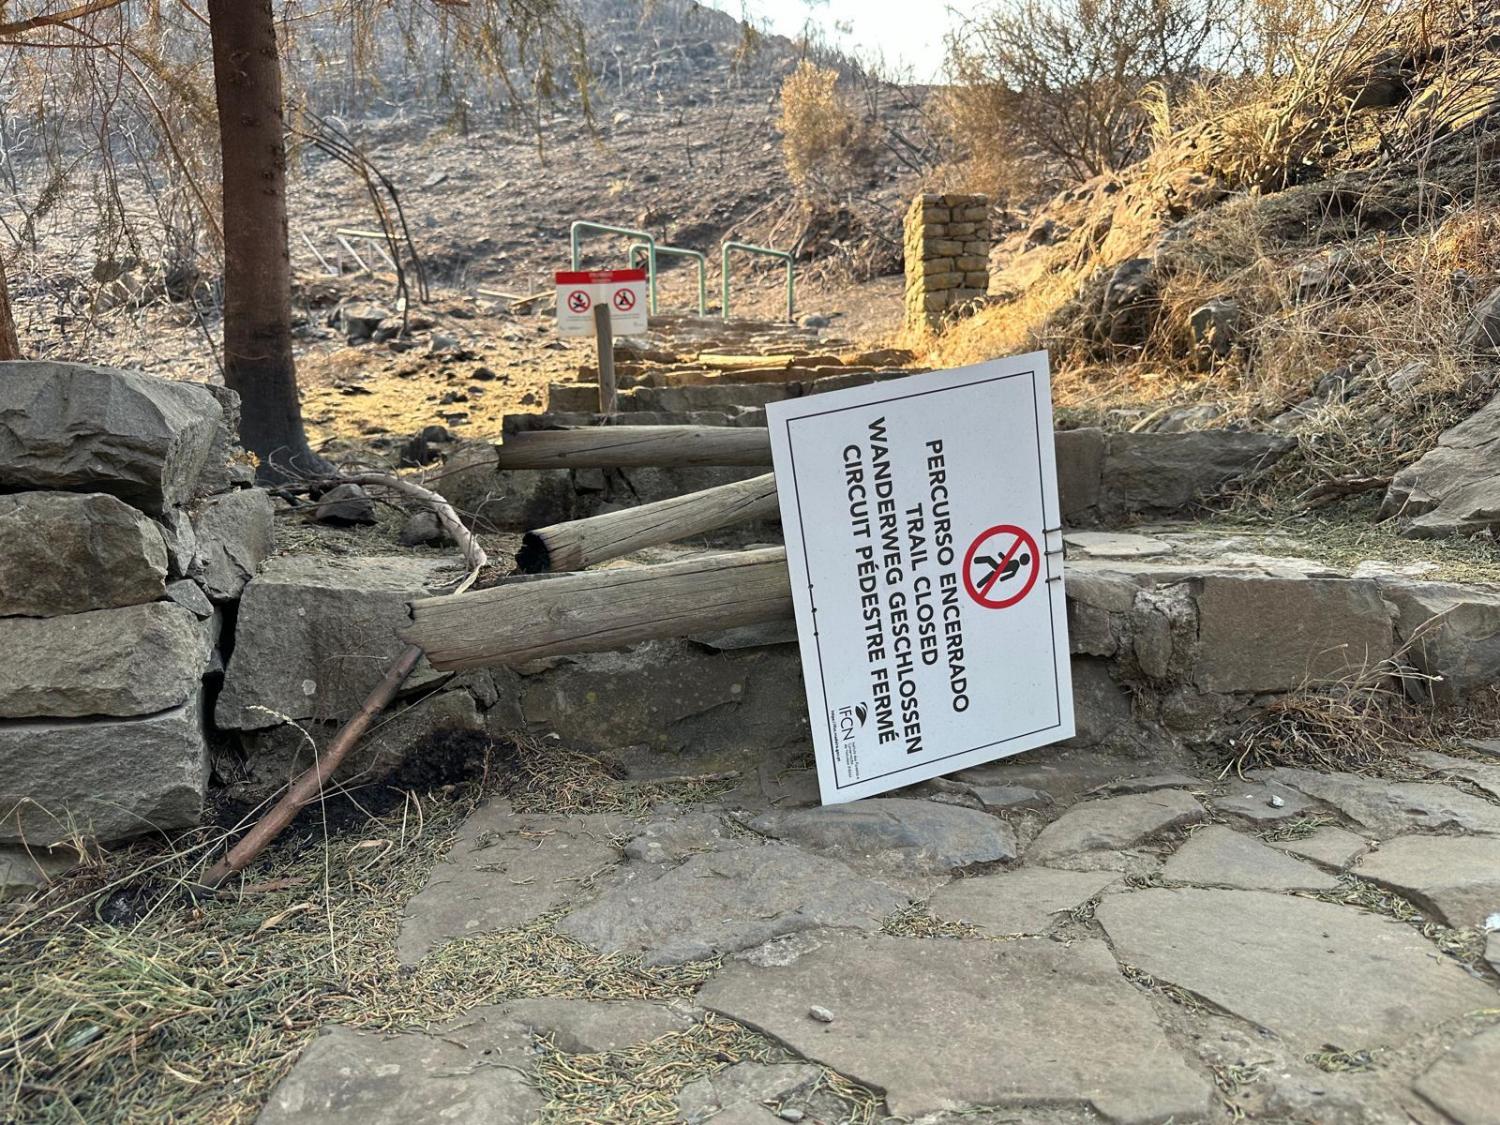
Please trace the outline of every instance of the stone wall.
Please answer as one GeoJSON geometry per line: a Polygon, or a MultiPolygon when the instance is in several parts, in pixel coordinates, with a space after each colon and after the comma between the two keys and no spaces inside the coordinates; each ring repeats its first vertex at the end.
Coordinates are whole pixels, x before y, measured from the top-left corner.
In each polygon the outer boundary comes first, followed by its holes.
{"type": "Polygon", "coordinates": [[[986,295],[989,283],[990,222],[988,197],[980,195],[923,194],[915,198],[906,216],[904,233],[906,326],[919,331],[935,328],[949,310],[986,295]]]}
{"type": "Polygon", "coordinates": [[[209,777],[204,681],[223,670],[218,654],[224,613],[273,546],[271,497],[250,485],[250,469],[236,458],[237,397],[225,390],[75,363],[0,363],[0,842],[21,841],[34,848],[80,837],[111,839],[194,825],[200,818],[209,777]]]}

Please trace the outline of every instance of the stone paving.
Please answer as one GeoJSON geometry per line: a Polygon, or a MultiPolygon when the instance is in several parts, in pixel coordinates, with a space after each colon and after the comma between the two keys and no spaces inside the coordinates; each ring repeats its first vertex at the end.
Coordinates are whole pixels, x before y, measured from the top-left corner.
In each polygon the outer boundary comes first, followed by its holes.
{"type": "MultiPolygon", "coordinates": [[[[1224,780],[1178,753],[1135,758],[1051,748],[855,805],[819,808],[805,763],[771,782],[747,760],[746,781],[709,804],[658,807],[643,817],[522,815],[498,798],[480,809],[408,907],[395,952],[413,965],[453,940],[543,922],[594,952],[640,959],[643,974],[682,964],[706,965],[706,981],[689,1000],[522,999],[457,1014],[448,1026],[388,1037],[346,1028],[325,1028],[273,1095],[260,1122],[532,1122],[549,1114],[536,1069],[544,1051],[603,1060],[665,1044],[701,1022],[727,1019],[781,1048],[780,1062],[733,1058],[683,1076],[676,1119],[730,1123],[850,1120],[848,1105],[829,1092],[850,1081],[874,1093],[882,1116],[929,1122],[1305,1122],[1487,1125],[1500,1118],[1500,978],[1486,955],[1486,927],[1500,928],[1500,813],[1484,754],[1426,761],[1436,780],[1401,782],[1291,768],[1224,780]]],[[[624,1111],[601,1106],[585,1119],[624,1120],[624,1111]]]]}

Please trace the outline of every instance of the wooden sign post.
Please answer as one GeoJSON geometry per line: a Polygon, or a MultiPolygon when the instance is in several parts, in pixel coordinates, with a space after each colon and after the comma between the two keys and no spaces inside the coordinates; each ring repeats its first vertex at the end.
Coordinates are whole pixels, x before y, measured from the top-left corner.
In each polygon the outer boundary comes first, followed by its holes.
{"type": "Polygon", "coordinates": [[[599,413],[609,415],[618,411],[618,396],[616,387],[611,306],[608,302],[601,301],[594,306],[594,317],[597,352],[597,366],[599,389],[599,413]]]}

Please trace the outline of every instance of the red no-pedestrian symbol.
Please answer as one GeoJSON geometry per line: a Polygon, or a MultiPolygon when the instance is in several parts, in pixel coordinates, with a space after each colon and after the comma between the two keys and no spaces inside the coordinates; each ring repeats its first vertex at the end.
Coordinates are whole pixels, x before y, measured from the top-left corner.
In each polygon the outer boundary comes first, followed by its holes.
{"type": "Polygon", "coordinates": [[[984,608],[1001,609],[1014,605],[1027,596],[1037,582],[1042,558],[1034,538],[1022,528],[1006,523],[985,530],[969,546],[964,559],[964,582],[969,595],[984,608]]]}
{"type": "Polygon", "coordinates": [[[636,304],[636,295],[631,289],[617,289],[613,295],[612,302],[616,310],[622,312],[630,312],[636,304]]]}
{"type": "Polygon", "coordinates": [[[567,296],[567,306],[574,314],[582,314],[588,312],[592,305],[592,300],[587,290],[575,290],[567,296]]]}

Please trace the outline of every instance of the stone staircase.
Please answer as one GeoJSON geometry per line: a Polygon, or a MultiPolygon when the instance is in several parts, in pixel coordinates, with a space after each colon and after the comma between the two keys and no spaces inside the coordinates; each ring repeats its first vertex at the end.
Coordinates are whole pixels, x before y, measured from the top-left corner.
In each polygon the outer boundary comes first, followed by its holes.
{"type": "MultiPolygon", "coordinates": [[[[610,759],[581,783],[597,794],[668,793],[595,813],[524,809],[497,795],[478,807],[406,906],[384,958],[442,984],[484,971],[483,1005],[455,999],[452,1022],[424,1030],[390,1009],[401,1030],[325,1027],[269,1096],[259,1122],[459,1120],[550,1120],[547,1072],[695,1066],[665,1092],[679,1120],[844,1120],[855,1083],[889,1113],[945,1125],[997,1116],[1043,1122],[1389,1121],[1477,1125],[1493,1120],[1500,948],[1500,759],[1495,742],[1453,740],[1441,750],[1391,746],[1381,764],[1394,778],[1296,767],[1231,775],[1221,768],[1239,732],[1277,703],[1332,682],[1376,683],[1441,708],[1488,701],[1500,676],[1500,588],[1445,580],[1422,563],[1331,559],[1316,541],[1192,521],[1192,505],[1275,452],[1235,434],[1115,435],[1073,430],[1060,443],[1076,526],[1063,536],[1079,732],[1074,740],[854,804],[820,808],[791,621],[454,676],[421,666],[354,766],[377,771],[444,730],[547,736],[610,759]],[[762,1046],[754,1061],[692,1053],[695,1038],[727,1023],[762,1046]],[[540,939],[563,958],[554,976],[498,984],[488,967],[532,956],[540,939]]],[[[0,375],[0,727],[0,841],[25,838],[26,848],[0,848],[0,896],[48,876],[43,844],[74,828],[108,838],[189,825],[201,814],[211,744],[236,743],[250,790],[269,791],[353,710],[396,655],[408,600],[449,585],[462,572],[451,553],[302,548],[269,557],[271,502],[231,463],[233,401],[212,391],[114,371],[50,369],[67,394],[47,399],[17,371],[0,375]],[[70,462],[43,438],[65,424],[76,437],[70,462]]],[[[440,482],[497,521],[525,519],[515,492],[542,513],[622,502],[686,479],[506,473],[456,454],[440,482]]],[[[683,558],[701,543],[645,551],[626,563],[683,558]]],[[[407,825],[371,819],[360,848],[407,825]]]]}
{"type": "MultiPolygon", "coordinates": [[[[1328,561],[1317,544],[1250,531],[1232,536],[1193,523],[1199,505],[1289,450],[1291,438],[1231,431],[1133,434],[1084,429],[1056,435],[1062,506],[1068,526],[1066,572],[1080,745],[1131,752],[1150,746],[1221,744],[1275,700],[1357,678],[1395,685],[1403,668],[1408,689],[1423,702],[1451,708],[1485,697],[1500,676],[1500,589],[1429,579],[1372,558],[1352,568],[1328,561]]],[[[794,630],[786,624],[650,643],[625,652],[584,655],[448,681],[442,709],[468,727],[556,734],[570,744],[598,752],[648,745],[669,760],[805,745],[807,732],[794,630]]],[[[439,586],[441,575],[413,570],[411,560],[348,558],[333,564],[278,559],[251,588],[241,612],[240,637],[217,714],[221,727],[249,732],[259,746],[278,743],[274,713],[334,723],[346,717],[399,647],[393,636],[404,602],[439,586]],[[317,638],[338,632],[341,652],[363,654],[344,661],[317,638]],[[300,698],[289,682],[317,680],[318,691],[300,698]],[[304,638],[252,648],[243,637],[304,638]],[[287,680],[285,667],[308,670],[287,680]]],[[[562,426],[664,424],[763,426],[763,402],[910,372],[858,363],[816,333],[792,327],[679,319],[625,349],[634,386],[622,394],[622,412],[607,418],[581,410],[512,416],[507,433],[562,426]],[[734,355],[722,371],[756,373],[750,382],[693,382],[722,357],[734,355]]],[[[499,471],[494,446],[477,443],[455,449],[433,484],[481,528],[501,535],[667,498],[763,473],[765,468],[680,468],[499,471]]],[[[641,553],[622,563],[671,561],[700,551],[779,542],[779,527],[770,520],[641,553]]],[[[582,378],[552,390],[585,401],[596,389],[582,378]]]]}

